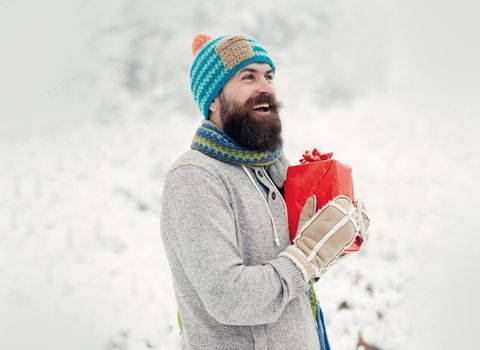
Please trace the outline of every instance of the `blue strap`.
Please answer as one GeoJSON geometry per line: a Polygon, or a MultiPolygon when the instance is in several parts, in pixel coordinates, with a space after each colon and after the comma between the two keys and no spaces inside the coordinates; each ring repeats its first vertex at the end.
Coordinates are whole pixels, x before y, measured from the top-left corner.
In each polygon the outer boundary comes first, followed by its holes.
{"type": "Polygon", "coordinates": [[[324,318],[322,310],[319,303],[312,283],[310,283],[310,290],[306,292],[307,296],[309,299],[315,321],[317,334],[319,339],[320,347],[321,350],[331,350],[327,335],[324,318]]]}
{"type": "Polygon", "coordinates": [[[328,339],[324,320],[323,313],[321,309],[320,305],[317,300],[316,326],[320,344],[322,350],[331,350],[328,339]]]}

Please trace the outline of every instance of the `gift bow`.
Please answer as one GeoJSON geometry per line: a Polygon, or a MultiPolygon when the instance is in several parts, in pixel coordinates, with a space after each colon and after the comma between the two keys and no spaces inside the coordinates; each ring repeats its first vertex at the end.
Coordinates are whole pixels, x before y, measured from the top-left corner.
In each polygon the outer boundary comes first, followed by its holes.
{"type": "Polygon", "coordinates": [[[302,164],[319,161],[329,160],[333,156],[332,152],[322,154],[315,148],[311,151],[306,150],[303,154],[303,158],[299,160],[302,164]]]}

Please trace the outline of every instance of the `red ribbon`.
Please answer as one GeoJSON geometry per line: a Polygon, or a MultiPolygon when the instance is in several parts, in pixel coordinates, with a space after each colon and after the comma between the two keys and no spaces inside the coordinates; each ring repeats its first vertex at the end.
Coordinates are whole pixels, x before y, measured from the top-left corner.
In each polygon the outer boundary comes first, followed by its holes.
{"type": "Polygon", "coordinates": [[[333,155],[333,153],[331,152],[322,154],[315,148],[311,151],[306,150],[303,154],[303,158],[299,160],[302,164],[331,159],[333,155]]]}

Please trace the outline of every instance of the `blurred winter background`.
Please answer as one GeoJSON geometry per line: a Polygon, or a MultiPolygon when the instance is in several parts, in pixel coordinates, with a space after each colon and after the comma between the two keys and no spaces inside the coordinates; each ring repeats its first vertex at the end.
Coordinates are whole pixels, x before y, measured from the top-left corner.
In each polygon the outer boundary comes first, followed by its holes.
{"type": "Polygon", "coordinates": [[[294,1],[79,0],[0,0],[0,350],[180,349],[180,341],[176,321],[176,307],[169,267],[164,254],[159,229],[159,207],[165,173],[173,161],[188,148],[193,134],[202,119],[190,94],[188,82],[192,38],[196,33],[252,35],[267,46],[278,67],[276,81],[279,99],[283,102],[285,152],[294,164],[304,149],[315,146],[323,151],[333,151],[336,158],[353,166],[356,193],[365,200],[374,223],[368,248],[335,268],[315,286],[322,304],[333,349],[478,349],[477,341],[480,288],[478,246],[479,144],[480,80],[479,3],[475,1],[380,0],[294,1]]]}

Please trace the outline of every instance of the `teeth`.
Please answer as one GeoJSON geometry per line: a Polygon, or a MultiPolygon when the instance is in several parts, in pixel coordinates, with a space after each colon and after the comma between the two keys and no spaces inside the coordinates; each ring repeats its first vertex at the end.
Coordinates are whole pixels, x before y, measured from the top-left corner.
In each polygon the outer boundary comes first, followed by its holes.
{"type": "Polygon", "coordinates": [[[263,104],[257,105],[253,108],[255,109],[262,108],[262,107],[269,108],[269,104],[265,103],[263,104]]]}

